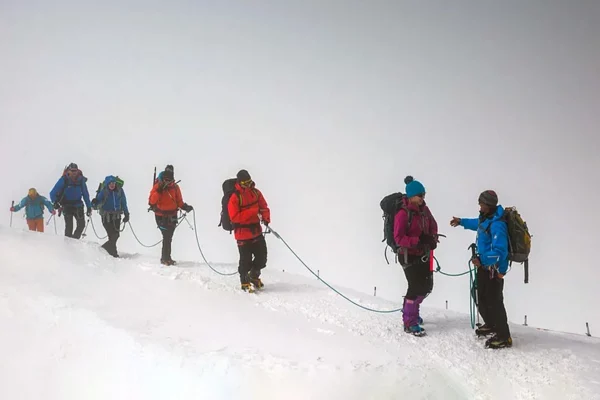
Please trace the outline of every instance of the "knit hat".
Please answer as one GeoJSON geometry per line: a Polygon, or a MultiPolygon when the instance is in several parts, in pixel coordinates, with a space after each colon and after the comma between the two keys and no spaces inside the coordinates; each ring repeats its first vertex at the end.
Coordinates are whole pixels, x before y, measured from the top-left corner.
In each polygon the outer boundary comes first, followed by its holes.
{"type": "Polygon", "coordinates": [[[242,182],[246,181],[251,180],[251,177],[247,170],[243,169],[239,171],[236,176],[238,182],[242,182]]]}
{"type": "Polygon", "coordinates": [[[484,204],[492,207],[496,207],[498,204],[498,197],[495,191],[491,190],[486,190],[479,195],[478,201],[480,204],[484,204]]]}
{"type": "Polygon", "coordinates": [[[171,164],[167,165],[166,164],[165,171],[169,171],[174,172],[174,168],[173,165],[169,165],[171,164]]]}
{"type": "Polygon", "coordinates": [[[425,194],[425,189],[423,185],[418,181],[414,180],[415,179],[411,176],[407,176],[404,180],[406,187],[405,191],[408,198],[410,198],[421,194],[425,194]]]}

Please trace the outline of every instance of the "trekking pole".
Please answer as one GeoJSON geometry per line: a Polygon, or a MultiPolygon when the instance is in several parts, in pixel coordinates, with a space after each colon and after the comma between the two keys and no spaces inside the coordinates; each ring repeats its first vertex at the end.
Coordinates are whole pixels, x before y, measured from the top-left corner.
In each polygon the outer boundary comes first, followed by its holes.
{"type": "Polygon", "coordinates": [[[54,214],[52,214],[46,223],[46,226],[48,226],[50,222],[54,217],[54,214]]]}
{"type": "MultiPolygon", "coordinates": [[[[472,293],[473,298],[474,296],[475,303],[477,310],[477,326],[481,325],[480,324],[479,319],[478,300],[477,279],[477,268],[475,268],[474,279],[474,283],[473,287],[474,289],[474,293],[472,293]]],[[[471,250],[472,255],[471,259],[474,259],[476,256],[476,245],[477,244],[473,243],[467,248],[471,250]]]]}
{"type": "Polygon", "coordinates": [[[11,203],[10,220],[10,225],[8,226],[12,227],[13,213],[12,209],[14,206],[14,200],[12,200],[11,203]]]}
{"type": "Polygon", "coordinates": [[[187,213],[184,213],[182,217],[182,219],[184,219],[188,224],[191,230],[195,230],[194,229],[193,227],[187,218],[187,213]]]}
{"type": "Polygon", "coordinates": [[[57,236],[57,229],[56,218],[54,218],[54,227],[55,233],[57,236]]]}
{"type": "Polygon", "coordinates": [[[85,227],[81,235],[81,237],[86,237],[86,232],[90,223],[90,221],[91,217],[88,217],[85,227]]]}

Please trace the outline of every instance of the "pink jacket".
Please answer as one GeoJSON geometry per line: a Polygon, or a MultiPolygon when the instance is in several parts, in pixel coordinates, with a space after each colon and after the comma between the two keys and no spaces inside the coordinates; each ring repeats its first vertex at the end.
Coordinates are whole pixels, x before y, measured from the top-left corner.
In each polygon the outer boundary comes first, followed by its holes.
{"type": "Polygon", "coordinates": [[[394,222],[394,237],[396,244],[402,248],[400,251],[406,247],[407,253],[413,255],[421,255],[424,253],[423,249],[418,247],[419,243],[419,236],[423,233],[434,235],[438,233],[438,228],[437,223],[431,212],[425,203],[420,207],[410,204],[406,198],[403,198],[404,206],[396,215],[394,222]],[[408,216],[406,208],[412,213],[411,225],[407,228],[408,216]]]}

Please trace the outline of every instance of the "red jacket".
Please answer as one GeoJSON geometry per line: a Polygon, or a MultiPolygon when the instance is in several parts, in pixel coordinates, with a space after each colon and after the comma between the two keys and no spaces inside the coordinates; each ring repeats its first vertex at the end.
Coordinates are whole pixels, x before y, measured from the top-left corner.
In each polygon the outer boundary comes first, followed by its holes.
{"type": "Polygon", "coordinates": [[[231,195],[228,204],[228,208],[229,216],[234,227],[234,235],[236,240],[241,241],[250,240],[255,238],[262,234],[259,215],[264,223],[270,223],[270,211],[264,197],[260,191],[254,187],[254,183],[249,187],[243,187],[236,183],[236,192],[231,195]]]}
{"type": "Polygon", "coordinates": [[[149,204],[155,208],[155,214],[160,216],[167,215],[175,215],[178,209],[184,206],[184,204],[179,186],[173,183],[169,184],[163,191],[159,192],[158,190],[160,183],[156,183],[151,190],[149,198],[149,204]]]}

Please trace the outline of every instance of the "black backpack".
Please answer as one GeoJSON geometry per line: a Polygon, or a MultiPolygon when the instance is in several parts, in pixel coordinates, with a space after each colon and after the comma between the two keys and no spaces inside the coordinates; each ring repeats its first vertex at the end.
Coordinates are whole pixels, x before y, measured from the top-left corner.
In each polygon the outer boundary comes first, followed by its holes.
{"type": "MultiPolygon", "coordinates": [[[[394,222],[396,214],[403,208],[403,198],[406,196],[400,192],[394,193],[385,196],[380,202],[380,206],[383,212],[384,228],[384,238],[381,242],[386,242],[386,247],[384,253],[387,262],[390,263],[387,259],[387,247],[391,248],[393,253],[397,255],[398,248],[399,248],[394,239],[394,222]]],[[[407,225],[410,226],[412,218],[412,213],[408,211],[408,218],[407,225]]]]}
{"type": "Polygon", "coordinates": [[[220,226],[225,230],[231,232],[233,231],[234,227],[231,221],[228,211],[228,204],[232,194],[236,193],[237,191],[235,186],[236,182],[236,178],[231,178],[224,181],[222,185],[223,195],[221,203],[222,203],[222,206],[220,222],[218,226],[220,226]]]}

